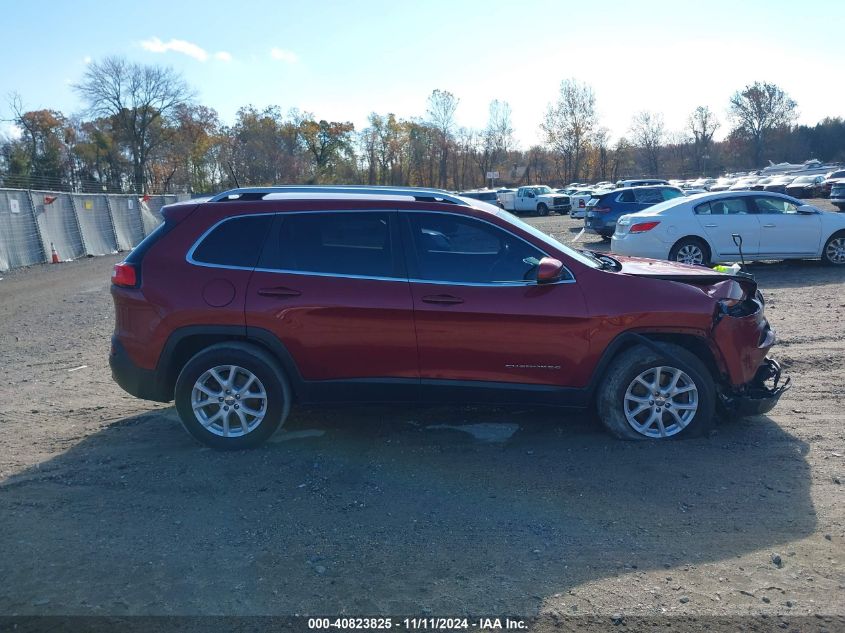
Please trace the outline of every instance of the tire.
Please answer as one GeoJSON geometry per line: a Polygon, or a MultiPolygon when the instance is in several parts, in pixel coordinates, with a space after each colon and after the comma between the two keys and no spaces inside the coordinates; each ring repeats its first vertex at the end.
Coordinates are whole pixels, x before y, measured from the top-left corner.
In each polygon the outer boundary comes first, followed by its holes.
{"type": "Polygon", "coordinates": [[[711,374],[702,361],[692,353],[674,344],[657,343],[665,353],[660,353],[645,345],[637,345],[619,354],[605,375],[596,397],[597,411],[602,422],[609,432],[618,438],[626,440],[668,439],[697,437],[706,433],[713,427],[716,399],[715,385],[711,374]],[[667,390],[663,391],[661,397],[656,397],[638,379],[654,383],[659,369],[660,384],[668,388],[674,379],[680,392],[666,399],[667,390]],[[640,413],[636,413],[638,407],[645,407],[640,413]],[[667,409],[666,402],[672,407],[667,409]],[[640,398],[646,398],[639,404],[640,398]]]}
{"type": "Polygon", "coordinates": [[[539,203],[537,207],[537,211],[540,216],[544,217],[549,215],[549,210],[547,206],[543,203],[539,203]]]}
{"type": "Polygon", "coordinates": [[[209,447],[220,450],[238,450],[256,447],[266,441],[283,423],[289,414],[292,394],[288,381],[278,364],[268,353],[252,345],[238,342],[229,342],[213,345],[199,352],[189,360],[180,373],[175,385],[175,403],[182,425],[195,438],[209,447]]]}
{"type": "Polygon", "coordinates": [[[827,241],[822,252],[822,263],[833,266],[841,266],[845,265],[845,231],[841,231],[831,236],[827,241]]]}
{"type": "Polygon", "coordinates": [[[669,253],[669,260],[683,263],[698,264],[709,267],[711,255],[709,248],[702,240],[692,237],[687,237],[678,241],[671,249],[669,253]]]}

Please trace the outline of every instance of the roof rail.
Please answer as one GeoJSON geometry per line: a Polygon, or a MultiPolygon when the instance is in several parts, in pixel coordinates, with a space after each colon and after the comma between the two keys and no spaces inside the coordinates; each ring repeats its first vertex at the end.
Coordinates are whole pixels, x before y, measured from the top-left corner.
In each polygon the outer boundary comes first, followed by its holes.
{"type": "Polygon", "coordinates": [[[338,193],[380,195],[393,195],[412,196],[419,201],[440,201],[468,207],[468,203],[457,196],[444,190],[432,188],[400,187],[356,185],[285,185],[283,186],[246,187],[227,190],[212,197],[208,202],[218,202],[232,200],[261,200],[265,195],[277,193],[338,193]]]}

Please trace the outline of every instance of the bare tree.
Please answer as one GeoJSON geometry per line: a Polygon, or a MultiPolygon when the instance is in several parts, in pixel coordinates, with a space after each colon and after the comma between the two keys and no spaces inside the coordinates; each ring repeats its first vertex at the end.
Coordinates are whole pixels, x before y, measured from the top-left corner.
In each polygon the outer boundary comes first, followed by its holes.
{"type": "Polygon", "coordinates": [[[81,82],[73,87],[87,103],[91,114],[114,117],[125,138],[133,164],[134,185],[138,194],[144,191],[147,162],[156,145],[164,141],[165,135],[153,133],[156,126],[161,127],[163,121],[181,105],[185,104],[193,98],[193,94],[181,76],[171,68],[137,64],[118,57],[109,57],[100,62],[95,62],[89,65],[81,82]]]}
{"type": "Polygon", "coordinates": [[[665,127],[662,114],[645,111],[641,111],[634,116],[630,130],[633,142],[640,150],[647,170],[651,176],[658,176],[660,171],[661,151],[665,136],[665,127]]]}
{"type": "Polygon", "coordinates": [[[698,106],[689,117],[688,122],[688,129],[692,135],[693,145],[693,152],[696,169],[698,173],[703,173],[706,161],[704,157],[709,155],[714,135],[720,124],[712,110],[706,106],[698,106]]]}
{"type": "Polygon", "coordinates": [[[440,188],[446,188],[448,179],[447,164],[450,142],[452,138],[455,121],[454,117],[459,101],[451,92],[435,89],[429,97],[427,114],[431,124],[437,132],[440,149],[439,184],[440,188]]]}
{"type": "Polygon", "coordinates": [[[797,118],[797,104],[777,85],[764,82],[756,82],[733,94],[730,101],[729,112],[735,124],[735,130],[751,141],[755,164],[761,165],[767,144],[767,139],[771,132],[777,128],[787,126],[797,118]]]}
{"type": "Polygon", "coordinates": [[[489,106],[489,116],[487,125],[477,137],[477,142],[475,146],[475,157],[483,178],[486,178],[486,173],[493,170],[513,147],[513,131],[511,119],[511,106],[505,101],[492,100],[489,106]]]}
{"type": "Polygon", "coordinates": [[[597,115],[595,109],[595,97],[592,89],[587,83],[581,83],[574,79],[568,79],[561,82],[559,94],[556,102],[548,106],[541,128],[545,135],[547,144],[555,151],[562,155],[564,163],[564,178],[579,181],[593,132],[597,125],[597,115]]]}

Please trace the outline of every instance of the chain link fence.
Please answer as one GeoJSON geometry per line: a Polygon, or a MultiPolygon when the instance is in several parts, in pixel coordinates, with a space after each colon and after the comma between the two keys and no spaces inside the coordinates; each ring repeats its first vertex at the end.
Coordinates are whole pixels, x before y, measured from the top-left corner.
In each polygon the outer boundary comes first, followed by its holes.
{"type": "Polygon", "coordinates": [[[72,194],[60,192],[8,189],[0,189],[0,271],[51,261],[53,251],[62,262],[86,255],[95,256],[130,250],[162,222],[160,208],[183,198],[175,195],[140,196],[117,194],[72,194]]]}

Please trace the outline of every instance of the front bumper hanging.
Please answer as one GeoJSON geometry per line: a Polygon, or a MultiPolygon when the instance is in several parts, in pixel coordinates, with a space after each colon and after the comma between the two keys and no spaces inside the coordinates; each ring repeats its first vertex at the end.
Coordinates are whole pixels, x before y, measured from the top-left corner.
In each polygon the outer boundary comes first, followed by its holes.
{"type": "Polygon", "coordinates": [[[791,379],[787,376],[783,382],[782,369],[779,363],[773,359],[767,357],[759,368],[751,381],[741,387],[721,396],[722,403],[728,411],[738,416],[761,415],[767,413],[775,406],[784,392],[790,388],[791,379]]]}

